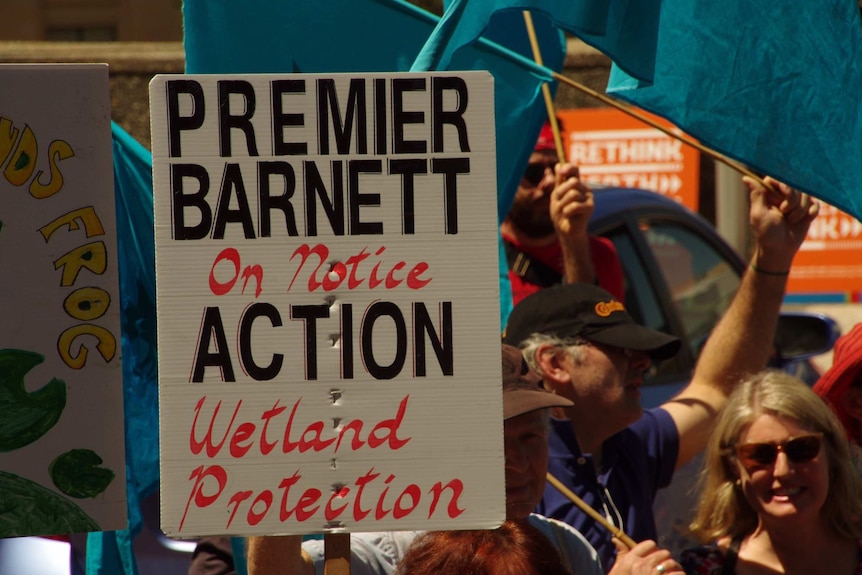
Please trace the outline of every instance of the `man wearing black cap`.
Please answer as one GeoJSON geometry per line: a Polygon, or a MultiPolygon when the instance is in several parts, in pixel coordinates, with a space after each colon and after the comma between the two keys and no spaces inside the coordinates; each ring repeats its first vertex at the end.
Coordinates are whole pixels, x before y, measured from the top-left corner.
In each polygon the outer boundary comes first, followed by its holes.
{"type": "MultiPolygon", "coordinates": [[[[660,407],[644,412],[640,402],[640,388],[651,363],[674,356],[681,345],[675,337],[637,325],[619,301],[603,289],[585,283],[551,287],[525,298],[511,313],[504,336],[505,342],[518,346],[549,389],[573,401],[573,407],[555,409],[550,440],[550,472],[576,494],[637,541],[657,538],[652,506],[657,490],[669,484],[675,470],[704,449],[714,420],[735,383],[744,375],[766,367],[790,265],[819,207],[809,197],[767,177],[775,191],[749,180],[751,200],[750,218],[755,239],[755,253],[732,304],[714,330],[703,351],[690,384],[680,394],[660,407]]],[[[565,521],[580,530],[597,549],[606,567],[613,564],[617,552],[610,534],[550,485],[536,511],[565,521]]]]}
{"type": "MultiPolygon", "coordinates": [[[[502,345],[502,375],[505,459],[506,513],[509,519],[526,519],[553,542],[565,563],[575,575],[602,575],[603,571],[596,552],[581,534],[566,524],[532,513],[543,494],[548,463],[549,409],[572,407],[572,401],[546,390],[535,372],[530,369],[517,348],[502,345]]],[[[253,537],[248,540],[248,561],[249,575],[319,575],[323,574],[324,552],[322,540],[301,542],[301,536],[253,537]]],[[[415,536],[420,532],[398,532],[356,533],[351,535],[351,574],[356,575],[391,575],[415,536]]],[[[637,546],[613,571],[611,575],[630,575],[659,572],[682,575],[682,570],[666,550],[658,549],[652,541],[637,546]]]]}

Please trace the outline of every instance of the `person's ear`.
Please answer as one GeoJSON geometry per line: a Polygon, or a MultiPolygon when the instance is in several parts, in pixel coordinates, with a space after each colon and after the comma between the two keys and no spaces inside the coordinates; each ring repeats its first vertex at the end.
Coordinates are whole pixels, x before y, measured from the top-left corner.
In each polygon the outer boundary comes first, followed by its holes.
{"type": "Polygon", "coordinates": [[[542,378],[546,386],[552,391],[556,391],[557,387],[566,385],[571,382],[571,376],[565,365],[566,354],[565,350],[557,346],[545,344],[538,347],[535,352],[535,359],[543,374],[542,378]]]}

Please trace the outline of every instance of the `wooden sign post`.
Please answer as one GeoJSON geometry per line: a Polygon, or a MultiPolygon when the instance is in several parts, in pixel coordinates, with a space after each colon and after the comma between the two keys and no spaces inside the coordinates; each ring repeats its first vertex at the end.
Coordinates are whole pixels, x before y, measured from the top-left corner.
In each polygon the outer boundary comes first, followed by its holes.
{"type": "Polygon", "coordinates": [[[325,554],[324,575],[350,575],[350,533],[328,533],[324,535],[325,554]]]}

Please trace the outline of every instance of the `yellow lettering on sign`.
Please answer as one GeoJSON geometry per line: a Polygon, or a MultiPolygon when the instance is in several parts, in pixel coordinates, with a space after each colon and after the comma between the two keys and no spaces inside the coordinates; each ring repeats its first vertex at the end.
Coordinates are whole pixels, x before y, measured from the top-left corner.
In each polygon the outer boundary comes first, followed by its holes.
{"type": "Polygon", "coordinates": [[[43,199],[51,196],[60,191],[64,183],[63,177],[57,165],[59,162],[75,156],[74,152],[71,146],[63,140],[55,140],[49,146],[48,154],[51,178],[46,184],[41,183],[40,178],[43,173],[42,169],[38,172],[29,187],[29,191],[32,196],[37,199],[43,199]]]}
{"type": "Polygon", "coordinates": [[[67,287],[73,285],[81,269],[86,268],[98,275],[100,275],[105,272],[107,265],[107,256],[105,244],[101,241],[89,243],[74,249],[62,256],[54,262],[55,270],[63,268],[61,282],[61,286],[67,287]]]}
{"type": "Polygon", "coordinates": [[[76,290],[67,297],[64,302],[64,308],[68,315],[76,319],[84,321],[91,321],[103,316],[110,306],[111,300],[110,294],[103,289],[96,287],[84,287],[76,290]]]}
{"type": "Polygon", "coordinates": [[[26,183],[34,171],[38,154],[36,138],[31,128],[27,124],[22,133],[21,138],[4,172],[5,177],[9,183],[15,186],[20,186],[26,183]]]}
{"type": "Polygon", "coordinates": [[[14,127],[12,122],[7,118],[0,117],[0,166],[2,166],[12,149],[13,145],[17,139],[18,135],[18,130],[14,127]]]}
{"type": "Polygon", "coordinates": [[[65,225],[71,231],[80,229],[78,219],[83,223],[87,237],[91,237],[106,234],[100,219],[92,206],[89,206],[72,211],[57,218],[39,230],[46,242],[50,239],[51,235],[61,227],[65,225]]]}
{"type": "Polygon", "coordinates": [[[83,336],[93,336],[98,339],[97,350],[106,363],[112,360],[116,352],[116,340],[109,330],[93,324],[82,324],[66,329],[60,336],[58,342],[58,350],[62,359],[66,365],[73,369],[81,369],[86,363],[89,350],[86,345],[80,344],[77,349],[77,353],[72,354],[72,347],[76,339],[83,336]]]}

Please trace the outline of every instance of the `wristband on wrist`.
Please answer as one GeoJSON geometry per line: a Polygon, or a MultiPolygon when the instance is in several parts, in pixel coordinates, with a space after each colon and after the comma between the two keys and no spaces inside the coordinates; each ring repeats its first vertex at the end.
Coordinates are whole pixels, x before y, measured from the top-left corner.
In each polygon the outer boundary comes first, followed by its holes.
{"type": "Polygon", "coordinates": [[[763,275],[772,276],[777,276],[784,277],[789,276],[789,271],[772,271],[763,269],[759,267],[752,262],[749,267],[755,272],[763,275]]]}

